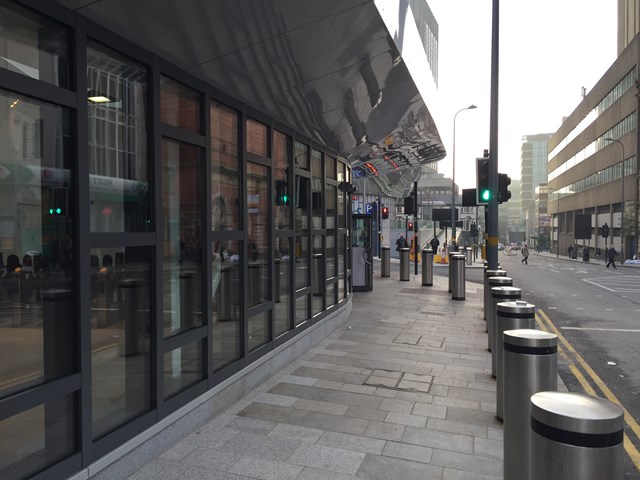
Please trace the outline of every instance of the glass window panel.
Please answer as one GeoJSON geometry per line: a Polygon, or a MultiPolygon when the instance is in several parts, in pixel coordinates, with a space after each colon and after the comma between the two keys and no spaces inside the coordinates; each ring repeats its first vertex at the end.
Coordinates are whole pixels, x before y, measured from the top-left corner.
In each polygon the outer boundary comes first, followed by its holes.
{"type": "Polygon", "coordinates": [[[252,317],[248,319],[249,341],[249,351],[251,351],[266,343],[269,339],[269,310],[258,315],[252,317]]]}
{"type": "Polygon", "coordinates": [[[92,258],[91,263],[95,265],[95,258],[103,260],[98,275],[110,275],[111,286],[98,280],[92,280],[92,315],[91,319],[92,373],[92,403],[93,439],[99,438],[143,413],[151,408],[150,336],[151,328],[151,260],[153,256],[153,249],[149,247],[128,247],[124,248],[96,248],[91,250],[92,258]]]}
{"type": "Polygon", "coordinates": [[[325,159],[325,169],[326,177],[329,179],[336,179],[336,158],[328,156],[326,156],[325,159]]]}
{"type": "Polygon", "coordinates": [[[217,370],[241,357],[241,339],[240,335],[241,329],[240,306],[241,297],[240,280],[240,262],[241,242],[233,241],[224,242],[214,241],[212,247],[212,334],[211,338],[213,362],[213,369],[217,370]]]}
{"type": "Polygon", "coordinates": [[[268,199],[268,168],[260,165],[249,162],[247,166],[247,210],[248,226],[247,230],[248,242],[248,265],[249,279],[248,283],[249,307],[270,299],[269,280],[267,264],[269,256],[269,234],[268,199]]]}
{"type": "Polygon", "coordinates": [[[295,140],[294,147],[294,160],[295,166],[304,170],[309,170],[309,147],[306,145],[295,140]]]}
{"type": "Polygon", "coordinates": [[[340,162],[338,162],[338,176],[337,180],[338,182],[342,182],[345,181],[346,177],[345,170],[346,167],[344,163],[340,162]]]}
{"type": "Polygon", "coordinates": [[[74,372],[76,326],[73,296],[74,281],[73,244],[74,216],[71,207],[73,203],[72,193],[70,112],[62,108],[0,90],[0,240],[0,366],[0,398],[33,386],[74,372]]]}
{"type": "Polygon", "coordinates": [[[333,185],[327,185],[326,188],[327,193],[326,200],[326,228],[332,230],[336,228],[336,206],[337,188],[333,185]]]}
{"type": "Polygon", "coordinates": [[[296,298],[295,307],[296,308],[295,315],[295,325],[298,326],[304,323],[309,319],[308,310],[308,295],[303,295],[303,296],[296,298]]]}
{"type": "Polygon", "coordinates": [[[211,118],[211,190],[212,212],[212,231],[227,230],[240,230],[240,210],[241,206],[240,195],[240,170],[238,152],[238,113],[212,100],[210,112],[211,118]]]}
{"type": "Polygon", "coordinates": [[[335,235],[326,235],[326,261],[327,275],[327,279],[334,277],[337,274],[336,269],[335,254],[336,256],[336,244],[335,246],[336,239],[335,235]]]}
{"type": "Polygon", "coordinates": [[[147,82],[145,67],[103,47],[91,46],[87,50],[88,126],[91,140],[89,146],[90,219],[92,232],[147,232],[152,230],[151,193],[150,189],[147,123],[147,82]]]}
{"type": "Polygon", "coordinates": [[[24,8],[12,1],[0,0],[0,67],[42,81],[65,88],[70,87],[70,50],[69,46],[70,38],[70,32],[68,28],[50,19],[24,8]]]}
{"type": "Polygon", "coordinates": [[[203,355],[203,342],[200,340],[198,341],[164,354],[164,395],[166,399],[203,379],[204,372],[203,355]]]}
{"type": "Polygon", "coordinates": [[[290,138],[278,131],[274,131],[273,154],[273,173],[275,185],[275,198],[274,217],[275,221],[274,228],[279,230],[291,228],[290,214],[291,204],[291,197],[289,181],[289,152],[290,138]]]}
{"type": "Polygon", "coordinates": [[[312,189],[312,214],[313,228],[323,228],[323,216],[324,212],[323,197],[322,172],[322,153],[312,149],[312,177],[311,181],[312,189]]]}
{"type": "Polygon", "coordinates": [[[47,399],[45,403],[0,421],[0,477],[4,480],[20,480],[31,477],[40,471],[70,455],[78,449],[75,443],[76,434],[75,409],[74,394],[63,397],[47,399]]]}
{"type": "Polygon", "coordinates": [[[324,261],[325,259],[323,247],[323,236],[315,235],[313,238],[312,272],[313,308],[313,315],[315,315],[322,311],[323,307],[324,279],[324,261]]]}
{"type": "Polygon", "coordinates": [[[336,304],[336,283],[332,283],[327,286],[326,304],[327,308],[328,308],[336,304]]]}
{"type": "Polygon", "coordinates": [[[290,303],[291,289],[290,257],[289,253],[291,249],[290,245],[291,241],[289,238],[279,238],[276,252],[274,276],[275,284],[275,304],[274,311],[275,335],[277,336],[291,329],[291,325],[290,303]]]}
{"type": "Polygon", "coordinates": [[[308,226],[309,204],[309,179],[297,176],[296,179],[295,202],[296,240],[295,252],[296,264],[296,288],[298,289],[310,286],[309,257],[309,233],[308,226]]]}
{"type": "Polygon", "coordinates": [[[252,119],[247,119],[246,124],[246,139],[247,145],[246,147],[247,151],[263,156],[268,156],[268,130],[267,126],[252,119]]]}
{"type": "Polygon", "coordinates": [[[163,75],[160,82],[160,105],[161,121],[172,126],[177,127],[196,134],[202,133],[201,122],[200,93],[185,86],[163,75]]]}
{"type": "Polygon", "coordinates": [[[202,307],[202,247],[203,243],[202,220],[203,216],[202,201],[202,183],[201,152],[199,148],[175,141],[162,139],[162,180],[163,242],[163,278],[164,294],[163,319],[165,337],[203,324],[202,307]]]}
{"type": "Polygon", "coordinates": [[[342,233],[338,235],[338,247],[337,251],[338,255],[338,270],[339,274],[343,274],[346,269],[345,261],[346,262],[345,248],[346,240],[346,234],[342,233]]]}

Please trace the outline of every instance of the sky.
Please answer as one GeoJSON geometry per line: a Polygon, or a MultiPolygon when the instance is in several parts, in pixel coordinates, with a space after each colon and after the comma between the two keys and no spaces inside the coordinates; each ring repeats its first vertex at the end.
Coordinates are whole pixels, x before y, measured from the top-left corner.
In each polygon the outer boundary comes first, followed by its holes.
{"type": "MultiPolygon", "coordinates": [[[[589,92],[617,57],[617,0],[503,0],[500,4],[500,40],[498,170],[514,179],[520,178],[520,152],[523,135],[556,132],[562,121],[580,104],[583,86],[589,92]]],[[[457,111],[474,103],[478,109],[460,112],[455,123],[455,141],[456,183],[462,188],[475,188],[475,161],[489,145],[489,130],[491,99],[491,54],[492,0],[427,0],[439,26],[439,64],[437,125],[448,156],[438,163],[438,171],[451,178],[452,167],[454,116],[457,111]]]]}

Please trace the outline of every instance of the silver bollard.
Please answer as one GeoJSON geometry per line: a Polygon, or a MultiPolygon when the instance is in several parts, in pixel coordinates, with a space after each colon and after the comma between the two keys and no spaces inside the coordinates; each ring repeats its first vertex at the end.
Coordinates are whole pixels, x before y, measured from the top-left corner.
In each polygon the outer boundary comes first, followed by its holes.
{"type": "Polygon", "coordinates": [[[381,277],[390,277],[390,246],[381,246],[381,277]]]}
{"type": "Polygon", "coordinates": [[[504,378],[504,361],[503,332],[508,330],[527,329],[535,329],[535,305],[529,303],[525,301],[517,300],[510,302],[501,302],[496,305],[496,333],[497,333],[495,346],[496,356],[496,377],[497,381],[496,392],[496,417],[501,423],[503,420],[504,378]]]}
{"type": "Polygon", "coordinates": [[[400,281],[410,281],[410,269],[409,254],[410,250],[408,247],[400,248],[400,281]]]}
{"type": "Polygon", "coordinates": [[[499,286],[513,286],[513,280],[505,275],[501,276],[491,277],[487,278],[487,294],[488,296],[486,304],[486,329],[488,333],[488,351],[492,351],[493,347],[493,337],[491,336],[492,328],[492,324],[495,319],[495,313],[492,314],[493,301],[491,297],[491,288],[499,286]]]}
{"type": "Polygon", "coordinates": [[[473,252],[472,248],[468,247],[466,247],[466,262],[467,266],[471,266],[473,262],[473,252]]]}
{"type": "Polygon", "coordinates": [[[433,286],[433,249],[422,249],[422,286],[433,286]]]}
{"type": "Polygon", "coordinates": [[[483,289],[484,297],[484,318],[487,322],[487,327],[486,331],[488,331],[488,314],[490,299],[490,291],[488,285],[488,278],[496,276],[507,276],[507,272],[503,270],[488,270],[485,265],[484,274],[484,291],[483,289]]]}
{"type": "Polygon", "coordinates": [[[558,378],[557,335],[539,330],[521,329],[519,330],[508,330],[504,332],[503,388],[504,392],[504,446],[503,450],[504,466],[504,480],[529,480],[530,460],[530,397],[536,393],[543,391],[557,391],[558,378]]]}
{"type": "Polygon", "coordinates": [[[458,254],[452,256],[451,259],[453,263],[453,276],[452,299],[455,300],[465,300],[466,296],[465,291],[465,284],[466,280],[465,271],[465,256],[458,254]]]}
{"type": "MultiPolygon", "coordinates": [[[[498,341],[497,330],[497,304],[504,302],[513,302],[521,299],[522,289],[510,286],[496,286],[491,289],[492,300],[491,307],[491,315],[489,336],[491,336],[492,370],[492,375],[495,379],[497,376],[497,352],[502,343],[498,341]]],[[[508,277],[496,277],[499,278],[510,278],[508,277]]]]}
{"type": "Polygon", "coordinates": [[[559,392],[541,392],[531,396],[531,471],[531,480],[560,480],[569,479],[592,480],[622,480],[624,475],[624,457],[623,440],[624,412],[622,408],[606,399],[582,394],[559,392]]]}

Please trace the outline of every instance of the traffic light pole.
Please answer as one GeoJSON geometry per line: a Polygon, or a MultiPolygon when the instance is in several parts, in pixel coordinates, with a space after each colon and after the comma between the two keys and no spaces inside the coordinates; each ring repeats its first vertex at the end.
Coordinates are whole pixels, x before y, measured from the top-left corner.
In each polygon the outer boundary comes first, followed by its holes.
{"type": "Polygon", "coordinates": [[[493,0],[492,19],[491,84],[490,134],[489,148],[490,152],[489,163],[489,183],[491,194],[488,206],[488,218],[486,219],[487,231],[487,254],[488,268],[495,271],[498,267],[498,182],[498,83],[499,61],[499,0],[493,0]]]}

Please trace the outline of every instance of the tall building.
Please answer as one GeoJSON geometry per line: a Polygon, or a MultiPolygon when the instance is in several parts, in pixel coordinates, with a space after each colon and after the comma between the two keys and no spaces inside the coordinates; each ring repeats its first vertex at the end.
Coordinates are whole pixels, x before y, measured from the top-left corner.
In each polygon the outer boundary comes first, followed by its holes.
{"type": "MultiPolygon", "coordinates": [[[[606,245],[614,245],[618,251],[624,242],[624,257],[628,258],[637,253],[638,221],[638,164],[636,156],[637,150],[638,80],[638,63],[640,59],[640,36],[636,35],[586,96],[549,140],[548,167],[548,211],[553,217],[552,235],[552,247],[561,253],[566,253],[568,246],[576,244],[602,248],[606,245]],[[575,217],[582,214],[591,216],[591,238],[584,239],[575,232],[575,217]],[[605,223],[610,227],[610,236],[606,239],[601,237],[602,227],[605,223]]],[[[627,2],[632,6],[637,7],[637,2],[627,2]]]]}
{"type": "Polygon", "coordinates": [[[639,32],[640,34],[640,3],[636,0],[618,0],[617,52],[618,56],[621,55],[622,51],[628,46],[639,32]]]}
{"type": "Polygon", "coordinates": [[[350,316],[353,281],[350,193],[359,181],[393,197],[416,181],[422,167],[445,157],[432,105],[437,76],[437,24],[426,2],[255,0],[186,1],[182,0],[0,0],[0,475],[1,479],[128,478],[145,462],[216,415],[320,341],[350,316]]]}
{"type": "Polygon", "coordinates": [[[526,219],[526,214],[533,206],[535,195],[535,188],[539,185],[547,182],[547,162],[548,142],[552,135],[549,132],[544,134],[526,135],[522,137],[521,152],[521,201],[522,217],[526,219]]]}

